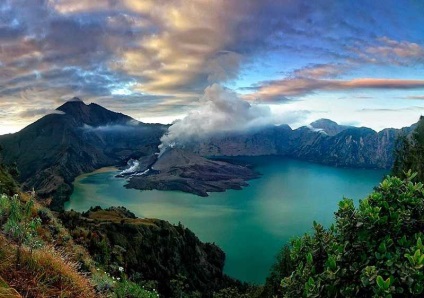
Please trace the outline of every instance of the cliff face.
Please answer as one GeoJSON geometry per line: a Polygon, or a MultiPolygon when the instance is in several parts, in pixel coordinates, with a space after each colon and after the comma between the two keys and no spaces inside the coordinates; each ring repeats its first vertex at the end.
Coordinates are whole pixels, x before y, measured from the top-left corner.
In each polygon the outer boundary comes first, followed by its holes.
{"type": "Polygon", "coordinates": [[[73,211],[65,212],[59,216],[62,222],[71,232],[76,242],[86,247],[95,260],[108,265],[110,272],[117,271],[120,266],[134,279],[152,280],[158,283],[160,293],[167,297],[171,296],[172,280],[184,277],[185,281],[189,287],[189,291],[199,291],[203,293],[210,293],[222,287],[228,282],[229,278],[223,275],[225,256],[224,252],[213,244],[203,243],[189,230],[180,225],[172,225],[166,221],[155,219],[143,219],[137,218],[130,212],[122,207],[103,210],[98,206],[85,213],[81,214],[73,211]]]}
{"type": "Polygon", "coordinates": [[[287,125],[283,125],[279,126],[271,126],[247,132],[227,133],[217,134],[209,138],[194,142],[185,145],[185,149],[203,156],[249,156],[272,155],[280,154],[290,150],[287,141],[292,131],[292,129],[287,125]]]}
{"type": "Polygon", "coordinates": [[[4,148],[3,153],[5,163],[16,162],[18,168],[21,173],[20,180],[25,188],[35,188],[40,196],[53,198],[51,206],[54,209],[61,209],[64,202],[72,191],[72,183],[75,177],[83,173],[92,171],[100,167],[117,164],[129,157],[149,154],[155,151],[159,143],[159,139],[163,134],[165,127],[160,125],[149,125],[138,122],[127,116],[107,110],[96,104],[87,105],[80,101],[75,100],[66,103],[57,109],[59,114],[51,114],[42,118],[15,134],[0,136],[0,145],[4,148]]]}
{"type": "Polygon", "coordinates": [[[368,168],[383,168],[388,169],[393,165],[394,157],[393,153],[396,140],[399,134],[408,134],[413,130],[410,128],[400,129],[386,129],[378,133],[368,128],[362,128],[351,127],[344,130],[333,136],[320,132],[307,131],[307,128],[301,128],[294,131],[299,137],[290,138],[293,149],[288,156],[300,159],[324,164],[334,166],[368,168]]]}
{"type": "Polygon", "coordinates": [[[264,128],[255,132],[239,133],[229,133],[215,136],[209,139],[186,145],[186,149],[204,156],[231,156],[244,155],[248,156],[263,155],[278,155],[334,166],[364,168],[391,168],[394,160],[393,151],[398,134],[410,134],[415,126],[399,129],[385,129],[379,132],[363,127],[338,126],[335,122],[323,119],[312,123],[310,127],[306,126],[293,130],[287,125],[264,128]]]}

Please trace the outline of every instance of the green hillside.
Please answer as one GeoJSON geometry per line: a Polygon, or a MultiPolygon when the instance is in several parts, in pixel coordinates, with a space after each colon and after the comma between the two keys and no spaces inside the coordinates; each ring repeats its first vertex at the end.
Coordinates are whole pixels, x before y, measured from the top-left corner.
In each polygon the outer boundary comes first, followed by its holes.
{"type": "Polygon", "coordinates": [[[396,159],[392,174],[397,176],[387,176],[370,195],[355,206],[352,200],[346,198],[340,201],[338,210],[335,214],[335,223],[328,229],[317,223],[313,223],[313,233],[292,240],[290,244],[282,248],[266,282],[262,296],[269,297],[422,297],[424,293],[424,165],[424,118],[421,117],[412,136],[403,136],[399,138],[395,155],[396,159]]]}

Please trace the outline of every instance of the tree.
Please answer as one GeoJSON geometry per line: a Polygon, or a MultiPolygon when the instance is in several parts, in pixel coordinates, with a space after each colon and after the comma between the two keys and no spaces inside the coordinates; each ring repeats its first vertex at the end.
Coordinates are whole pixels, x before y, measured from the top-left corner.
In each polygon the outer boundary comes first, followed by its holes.
{"type": "Polygon", "coordinates": [[[272,267],[268,276],[266,279],[264,287],[261,296],[265,298],[281,296],[282,292],[282,289],[280,285],[281,279],[286,276],[290,275],[293,270],[293,265],[291,261],[290,250],[290,245],[285,245],[281,250],[276,257],[276,261],[272,267]]]}
{"type": "Polygon", "coordinates": [[[17,163],[15,162],[11,164],[12,165],[7,166],[8,171],[11,176],[15,179],[18,179],[20,174],[18,168],[17,163]]]}
{"type": "Polygon", "coordinates": [[[417,173],[417,180],[423,182],[424,182],[424,117],[421,116],[411,136],[403,135],[405,134],[399,136],[396,142],[395,151],[394,153],[395,157],[394,165],[392,171],[392,175],[402,178],[406,178],[406,174],[410,169],[413,172],[417,173]]]}
{"type": "Polygon", "coordinates": [[[361,201],[357,209],[351,199],[343,199],[339,204],[339,210],[335,213],[336,223],[331,228],[325,229],[319,224],[314,223],[314,231],[312,235],[307,234],[300,238],[293,240],[290,249],[291,261],[295,269],[281,281],[283,297],[407,297],[416,296],[422,297],[424,290],[424,234],[424,188],[422,183],[413,183],[414,174],[408,171],[405,179],[394,177],[387,177],[368,198],[361,201]]]}

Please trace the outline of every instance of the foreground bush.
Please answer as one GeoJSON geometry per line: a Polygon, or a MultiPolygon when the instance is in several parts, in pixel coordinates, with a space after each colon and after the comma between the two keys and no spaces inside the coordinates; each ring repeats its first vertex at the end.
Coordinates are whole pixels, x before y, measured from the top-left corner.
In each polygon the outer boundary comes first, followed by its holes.
{"type": "MultiPolygon", "coordinates": [[[[44,245],[38,233],[53,226],[42,226],[42,221],[40,217],[40,206],[36,205],[33,196],[15,195],[11,197],[1,193],[0,198],[0,276],[10,287],[9,292],[13,291],[18,292],[24,297],[96,297],[90,281],[78,272],[79,265],[68,258],[66,254],[61,253],[50,244],[44,245]]],[[[0,297],[16,297],[14,296],[6,296],[3,289],[0,293],[0,297]]]]}
{"type": "Polygon", "coordinates": [[[424,191],[422,183],[413,183],[414,174],[409,172],[404,180],[394,177],[387,177],[368,198],[360,202],[359,207],[355,208],[352,200],[344,199],[339,204],[339,210],[335,213],[336,223],[329,229],[325,229],[320,225],[314,222],[314,233],[292,241],[290,250],[291,262],[294,266],[294,272],[281,280],[282,292],[283,297],[405,297],[418,296],[422,297],[424,289],[424,237],[422,233],[424,229],[424,191]]]}

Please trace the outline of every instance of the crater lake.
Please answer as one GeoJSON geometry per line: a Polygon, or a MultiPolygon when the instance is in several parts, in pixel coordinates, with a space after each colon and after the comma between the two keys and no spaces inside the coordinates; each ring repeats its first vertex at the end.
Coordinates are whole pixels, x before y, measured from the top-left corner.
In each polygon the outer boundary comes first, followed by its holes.
{"type": "Polygon", "coordinates": [[[343,197],[353,198],[356,203],[367,196],[388,171],[363,169],[337,168],[272,156],[258,157],[231,158],[225,160],[251,165],[262,174],[260,178],[249,181],[249,185],[241,190],[231,190],[220,193],[210,193],[210,197],[200,197],[187,193],[171,191],[142,191],[124,188],[125,180],[114,176],[119,172],[116,168],[106,168],[77,177],[74,183],[74,190],[70,200],[65,205],[66,210],[86,211],[92,206],[108,207],[113,206],[124,206],[140,217],[157,218],[166,220],[174,224],[181,223],[193,231],[202,241],[215,243],[225,251],[226,257],[225,273],[246,282],[263,283],[278,252],[292,238],[312,231],[312,224],[314,220],[328,227],[334,220],[334,213],[337,209],[338,203],[343,197]]]}

